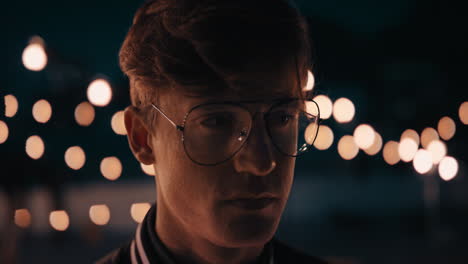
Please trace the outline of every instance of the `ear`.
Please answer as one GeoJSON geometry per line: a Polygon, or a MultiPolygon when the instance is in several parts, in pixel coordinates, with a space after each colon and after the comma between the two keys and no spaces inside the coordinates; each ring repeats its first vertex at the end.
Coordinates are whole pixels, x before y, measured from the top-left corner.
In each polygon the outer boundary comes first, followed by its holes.
{"type": "Polygon", "coordinates": [[[132,106],[130,106],[125,109],[124,121],[127,132],[129,145],[136,159],[141,163],[148,165],[155,163],[155,156],[153,152],[152,147],[150,144],[151,140],[151,134],[141,114],[138,109],[132,106]]]}

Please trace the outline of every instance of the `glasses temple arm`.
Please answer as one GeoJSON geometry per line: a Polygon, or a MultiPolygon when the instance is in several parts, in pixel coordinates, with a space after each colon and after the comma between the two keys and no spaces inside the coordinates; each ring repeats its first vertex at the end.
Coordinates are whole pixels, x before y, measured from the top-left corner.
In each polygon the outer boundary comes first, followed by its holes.
{"type": "Polygon", "coordinates": [[[151,106],[164,116],[175,128],[178,128],[178,124],[177,126],[165,113],[153,104],[151,104],[151,106]]]}

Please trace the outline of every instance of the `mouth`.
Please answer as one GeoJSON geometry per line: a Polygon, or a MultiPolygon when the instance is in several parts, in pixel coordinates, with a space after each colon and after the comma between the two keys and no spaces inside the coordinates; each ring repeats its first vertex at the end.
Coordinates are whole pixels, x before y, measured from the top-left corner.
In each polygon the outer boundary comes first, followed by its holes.
{"type": "Polygon", "coordinates": [[[279,201],[279,199],[275,198],[250,198],[246,199],[240,199],[228,200],[227,203],[228,205],[232,206],[246,210],[260,210],[266,208],[279,201]]]}

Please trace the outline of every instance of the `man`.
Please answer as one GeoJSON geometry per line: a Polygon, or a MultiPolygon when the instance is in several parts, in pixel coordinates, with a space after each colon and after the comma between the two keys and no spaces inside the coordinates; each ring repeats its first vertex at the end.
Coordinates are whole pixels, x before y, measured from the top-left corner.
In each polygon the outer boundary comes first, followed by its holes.
{"type": "Polygon", "coordinates": [[[311,145],[317,134],[319,107],[312,101],[306,101],[302,89],[306,84],[309,59],[308,33],[305,21],[286,0],[159,0],[147,2],[138,10],[120,52],[120,66],[129,79],[132,105],[125,110],[125,121],[130,148],[139,162],[153,165],[156,173],[156,203],[138,228],[134,239],[127,245],[111,253],[99,263],[307,263],[325,263],[289,247],[273,238],[288,198],[293,179],[295,157],[305,152],[311,145]]]}

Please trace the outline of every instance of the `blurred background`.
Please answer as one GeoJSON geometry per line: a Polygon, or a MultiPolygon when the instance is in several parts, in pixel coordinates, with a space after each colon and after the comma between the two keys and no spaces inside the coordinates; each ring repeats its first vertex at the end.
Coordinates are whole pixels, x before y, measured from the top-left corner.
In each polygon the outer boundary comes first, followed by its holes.
{"type": "MultiPolygon", "coordinates": [[[[468,96],[466,78],[468,56],[467,17],[460,1],[384,0],[326,1],[296,0],[298,7],[308,19],[312,42],[313,64],[306,89],[313,89],[321,109],[323,121],[313,151],[297,160],[295,184],[276,236],[282,240],[311,254],[340,263],[468,263],[468,205],[467,152],[468,96]]],[[[4,66],[0,81],[0,184],[0,263],[91,263],[129,240],[155,197],[153,173],[134,159],[127,145],[121,111],[129,104],[128,82],[118,68],[118,52],[136,9],[143,1],[94,1],[86,0],[71,2],[46,0],[42,1],[9,1],[5,3],[4,66]]]]}

